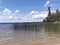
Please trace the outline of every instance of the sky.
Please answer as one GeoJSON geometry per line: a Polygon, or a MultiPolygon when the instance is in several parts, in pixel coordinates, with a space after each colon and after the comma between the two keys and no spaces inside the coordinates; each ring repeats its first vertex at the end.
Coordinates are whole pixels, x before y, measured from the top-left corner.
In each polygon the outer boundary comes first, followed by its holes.
{"type": "Polygon", "coordinates": [[[4,22],[2,23],[7,22],[41,22],[47,17],[48,13],[47,7],[48,9],[49,5],[51,7],[51,11],[52,13],[56,11],[56,9],[60,9],[60,0],[0,0],[0,22],[4,22]]]}

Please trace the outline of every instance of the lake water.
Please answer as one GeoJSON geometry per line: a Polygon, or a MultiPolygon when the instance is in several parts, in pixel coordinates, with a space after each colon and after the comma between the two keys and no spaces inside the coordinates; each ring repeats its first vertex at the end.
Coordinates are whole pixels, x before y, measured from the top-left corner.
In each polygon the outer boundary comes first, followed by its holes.
{"type": "Polygon", "coordinates": [[[42,23],[44,24],[40,23],[38,24],[17,24],[19,25],[18,28],[13,27],[16,25],[12,24],[0,24],[0,45],[60,45],[60,24],[54,24],[50,23],[46,24],[48,23],[42,23]]]}

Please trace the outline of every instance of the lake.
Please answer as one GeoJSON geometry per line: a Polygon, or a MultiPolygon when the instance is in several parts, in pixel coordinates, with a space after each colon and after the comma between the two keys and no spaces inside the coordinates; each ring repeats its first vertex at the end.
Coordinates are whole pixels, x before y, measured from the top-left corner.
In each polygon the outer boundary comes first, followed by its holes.
{"type": "Polygon", "coordinates": [[[0,45],[60,45],[60,24],[56,24],[48,23],[49,24],[45,23],[37,23],[33,24],[35,23],[31,24],[31,23],[26,24],[22,23],[23,24],[18,24],[18,25],[17,29],[16,26],[15,28],[16,24],[10,24],[8,23],[4,24],[6,23],[2,24],[1,22],[0,27],[0,45]]]}

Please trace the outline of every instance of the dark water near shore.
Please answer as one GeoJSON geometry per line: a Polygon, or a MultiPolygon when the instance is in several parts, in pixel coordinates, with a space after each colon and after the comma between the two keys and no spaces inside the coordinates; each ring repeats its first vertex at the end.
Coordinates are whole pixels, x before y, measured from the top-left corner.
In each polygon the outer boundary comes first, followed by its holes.
{"type": "Polygon", "coordinates": [[[18,24],[16,29],[16,25],[14,24],[0,24],[0,45],[60,45],[60,24],[54,24],[50,23],[46,24],[48,23],[43,23],[31,24],[32,23],[28,24],[23,24],[25,23],[21,24],[18,24]]]}

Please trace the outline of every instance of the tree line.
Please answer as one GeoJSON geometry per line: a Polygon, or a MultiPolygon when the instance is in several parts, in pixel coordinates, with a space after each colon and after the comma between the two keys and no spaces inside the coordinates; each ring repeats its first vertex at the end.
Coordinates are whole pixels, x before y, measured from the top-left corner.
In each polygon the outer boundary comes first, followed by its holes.
{"type": "Polygon", "coordinates": [[[51,12],[50,8],[52,7],[48,7],[48,16],[42,21],[45,22],[51,22],[60,21],[60,12],[58,8],[55,13],[51,13],[51,12]]]}

